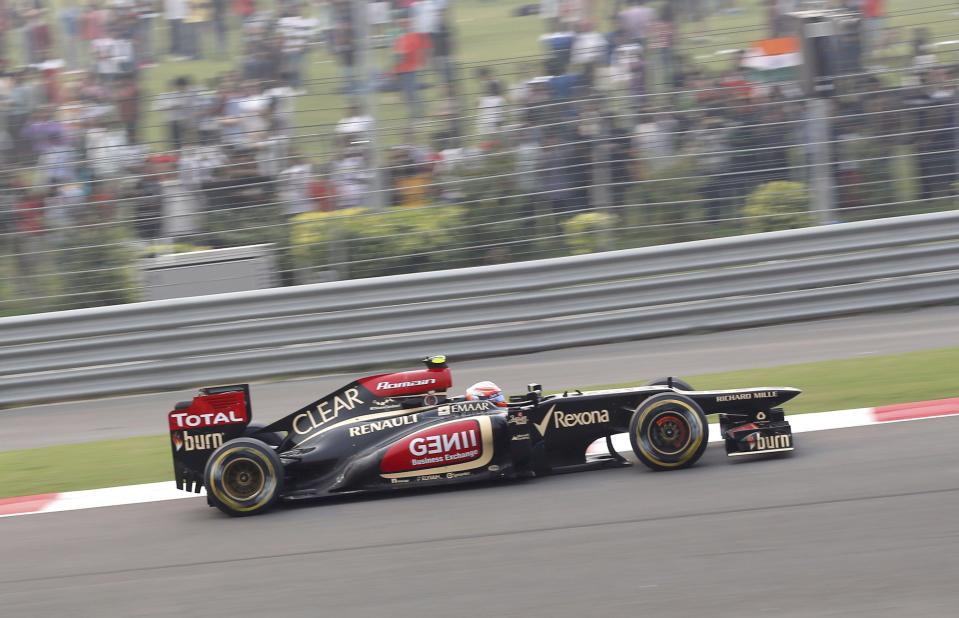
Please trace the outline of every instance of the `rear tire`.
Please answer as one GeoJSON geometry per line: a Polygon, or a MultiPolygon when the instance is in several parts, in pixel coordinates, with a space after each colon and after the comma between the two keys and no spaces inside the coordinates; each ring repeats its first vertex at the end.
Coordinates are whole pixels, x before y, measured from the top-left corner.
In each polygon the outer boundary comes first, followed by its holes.
{"type": "Polygon", "coordinates": [[[208,502],[230,516],[247,516],[264,512],[274,504],[282,491],[284,478],[282,464],[275,450],[261,440],[250,438],[239,438],[223,444],[212,453],[205,468],[203,480],[207,490],[208,502]]]}
{"type": "Polygon", "coordinates": [[[696,390],[689,383],[681,379],[675,378],[658,378],[646,384],[649,386],[668,386],[671,379],[672,387],[679,390],[688,391],[696,390]]]}
{"type": "Polygon", "coordinates": [[[696,402],[689,398],[675,393],[662,393],[644,400],[633,413],[629,426],[630,441],[635,455],[645,465],[653,470],[660,471],[680,469],[693,465],[702,455],[708,443],[708,426],[705,415],[696,402]]]}

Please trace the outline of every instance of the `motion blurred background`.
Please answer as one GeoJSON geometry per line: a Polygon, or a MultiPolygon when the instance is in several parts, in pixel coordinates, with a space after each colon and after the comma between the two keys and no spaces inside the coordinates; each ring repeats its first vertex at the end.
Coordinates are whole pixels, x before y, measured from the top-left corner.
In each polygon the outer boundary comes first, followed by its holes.
{"type": "Polygon", "coordinates": [[[542,0],[397,0],[388,2],[225,0],[106,1],[4,0],[0,13],[0,316],[98,306],[174,296],[474,266],[956,208],[957,82],[959,75],[959,6],[947,0],[854,0],[806,3],[793,0],[542,0]],[[830,48],[836,91],[817,114],[800,86],[801,58],[791,11],[840,8],[848,14],[830,48]],[[215,259],[197,251],[232,248],[231,259],[253,256],[262,263],[258,277],[193,276],[188,286],[156,274],[167,266],[215,259]]]}

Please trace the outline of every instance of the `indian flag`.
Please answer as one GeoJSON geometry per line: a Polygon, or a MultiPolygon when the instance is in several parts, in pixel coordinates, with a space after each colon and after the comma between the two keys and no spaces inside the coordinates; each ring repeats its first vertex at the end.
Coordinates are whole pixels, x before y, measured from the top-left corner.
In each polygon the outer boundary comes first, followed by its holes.
{"type": "Polygon", "coordinates": [[[752,43],[743,56],[741,63],[742,68],[763,72],[794,68],[802,65],[802,58],[799,39],[795,37],[783,37],[779,38],[767,39],[752,43]]]}

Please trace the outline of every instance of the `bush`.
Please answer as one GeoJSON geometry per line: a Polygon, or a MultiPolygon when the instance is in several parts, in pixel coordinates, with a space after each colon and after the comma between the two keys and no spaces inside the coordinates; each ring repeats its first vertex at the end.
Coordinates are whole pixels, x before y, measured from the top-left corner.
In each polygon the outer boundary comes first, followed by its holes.
{"type": "Polygon", "coordinates": [[[459,235],[448,230],[462,225],[463,209],[456,206],[444,206],[375,212],[360,207],[328,213],[316,212],[304,213],[293,218],[290,241],[297,284],[324,279],[317,271],[330,271],[333,279],[371,277],[459,266],[462,259],[450,250],[460,245],[459,235]]]}
{"type": "Polygon", "coordinates": [[[271,243],[282,246],[285,234],[283,223],[285,215],[280,204],[267,202],[260,204],[248,204],[232,209],[223,209],[205,214],[206,233],[201,235],[203,244],[207,244],[214,248],[222,248],[271,243]]]}
{"type": "Polygon", "coordinates": [[[295,283],[308,283],[327,278],[317,275],[316,271],[332,268],[336,269],[335,263],[344,260],[336,255],[336,251],[340,248],[340,244],[334,244],[332,240],[347,237],[347,219],[368,211],[362,208],[352,208],[333,212],[309,212],[296,215],[291,219],[290,232],[290,253],[295,274],[293,278],[295,283]]]}
{"type": "Polygon", "coordinates": [[[745,232],[752,233],[781,230],[805,227],[812,225],[816,222],[811,213],[808,191],[803,183],[784,181],[776,181],[763,184],[750,194],[743,210],[745,221],[745,232]]]}
{"type": "Polygon", "coordinates": [[[631,212],[639,212],[638,217],[634,214],[628,217],[632,220],[626,222],[626,226],[656,226],[647,230],[648,237],[641,242],[629,242],[630,247],[639,244],[653,244],[688,240],[692,231],[687,224],[704,220],[705,210],[700,192],[706,180],[697,170],[695,160],[688,157],[679,159],[663,169],[650,175],[641,182],[634,185],[629,195],[630,204],[646,204],[637,208],[629,208],[631,212]]]}
{"type": "Polygon", "coordinates": [[[571,255],[579,255],[612,249],[610,240],[611,232],[617,225],[618,219],[615,215],[604,212],[588,212],[579,214],[564,222],[562,226],[566,244],[571,255]]]}
{"type": "Polygon", "coordinates": [[[139,299],[140,282],[135,260],[135,253],[126,242],[129,237],[125,230],[115,227],[107,229],[97,228],[78,228],[71,231],[68,239],[63,241],[58,257],[66,266],[61,273],[60,284],[62,297],[57,309],[71,309],[112,305],[134,302],[139,299]]]}

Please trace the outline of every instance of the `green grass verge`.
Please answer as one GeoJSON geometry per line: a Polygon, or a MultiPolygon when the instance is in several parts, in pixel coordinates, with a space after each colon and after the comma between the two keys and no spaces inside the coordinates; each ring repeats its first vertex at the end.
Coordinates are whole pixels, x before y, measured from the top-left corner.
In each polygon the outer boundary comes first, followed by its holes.
{"type": "Polygon", "coordinates": [[[169,438],[165,435],[158,435],[31,449],[0,452],[0,498],[4,497],[162,481],[172,479],[171,452],[169,438]]]}
{"type": "MultiPolygon", "coordinates": [[[[785,407],[791,413],[833,410],[959,396],[959,347],[894,355],[867,357],[684,377],[698,389],[729,388],[752,386],[794,386],[804,389],[804,394],[785,407]]],[[[0,497],[34,494],[159,481],[171,478],[170,446],[166,435],[160,435],[44,448],[0,452],[0,497]]],[[[628,386],[632,384],[603,385],[628,386]]]]}
{"type": "MultiPolygon", "coordinates": [[[[874,356],[710,374],[699,376],[682,377],[699,390],[760,386],[788,386],[803,389],[803,394],[783,407],[791,414],[873,406],[959,396],[959,348],[942,349],[884,356],[874,356]]],[[[634,384],[616,384],[608,387],[626,387],[634,384]]]]}

